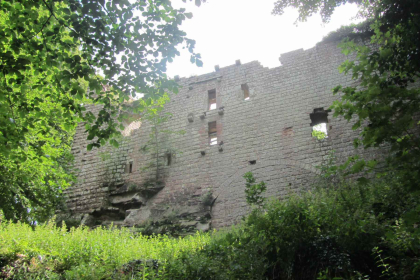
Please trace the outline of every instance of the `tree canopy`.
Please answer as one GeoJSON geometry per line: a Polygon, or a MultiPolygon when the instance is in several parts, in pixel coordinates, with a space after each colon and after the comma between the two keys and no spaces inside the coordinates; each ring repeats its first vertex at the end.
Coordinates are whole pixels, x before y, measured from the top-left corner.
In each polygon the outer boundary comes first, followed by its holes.
{"type": "Polygon", "coordinates": [[[88,148],[103,146],[107,141],[116,146],[118,142],[112,138],[120,134],[121,118],[118,114],[124,101],[140,93],[144,94],[144,101],[134,110],[141,111],[152,101],[168,90],[176,92],[176,84],[165,75],[166,64],[179,54],[177,47],[181,45],[191,51],[191,61],[201,67],[200,55],[193,52],[195,43],[179,28],[183,20],[192,16],[183,9],[175,10],[169,0],[110,1],[74,0],[25,0],[21,1],[0,1],[0,160],[1,164],[0,197],[1,208],[7,218],[17,219],[47,207],[69,183],[70,177],[66,166],[68,161],[72,134],[78,122],[85,122],[88,139],[93,141],[88,148]],[[102,106],[97,116],[85,111],[85,103],[93,103],[102,106]]]}
{"type": "Polygon", "coordinates": [[[319,12],[324,22],[328,22],[335,9],[340,6],[347,3],[355,3],[366,8],[368,7],[369,3],[364,0],[297,0],[279,0],[275,2],[273,11],[271,12],[275,15],[282,15],[286,7],[292,7],[298,10],[299,14],[297,21],[306,21],[310,17],[315,14],[319,12]]]}

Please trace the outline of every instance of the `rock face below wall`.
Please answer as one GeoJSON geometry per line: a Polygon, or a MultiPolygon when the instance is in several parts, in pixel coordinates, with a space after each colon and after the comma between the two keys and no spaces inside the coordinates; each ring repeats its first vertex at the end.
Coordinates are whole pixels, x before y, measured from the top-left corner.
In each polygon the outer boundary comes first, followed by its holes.
{"type": "MultiPolygon", "coordinates": [[[[67,217],[92,226],[114,224],[122,226],[137,226],[147,231],[151,228],[165,232],[177,228],[183,231],[208,230],[211,226],[217,228],[231,225],[239,221],[249,210],[245,199],[243,174],[251,170],[258,181],[263,180],[267,183],[267,196],[285,199],[291,193],[303,191],[310,187],[317,171],[316,167],[324,161],[333,149],[339,162],[354,154],[367,155],[366,151],[353,149],[352,141],[358,132],[351,129],[352,124],[340,118],[334,118],[328,108],[337,97],[332,95],[331,89],[339,84],[345,86],[354,85],[354,81],[338,72],[339,65],[347,59],[333,43],[324,43],[306,51],[300,50],[281,55],[281,66],[271,69],[265,68],[257,62],[242,64],[238,62],[231,66],[219,68],[215,72],[193,77],[177,79],[180,86],[180,92],[172,97],[165,110],[173,115],[160,129],[186,132],[161,138],[162,152],[159,156],[164,159],[170,155],[165,164],[161,166],[157,176],[156,170],[143,171],[152,159],[141,151],[148,140],[151,129],[150,123],[138,121],[128,125],[119,148],[104,147],[99,150],[86,151],[87,141],[81,124],[75,136],[73,150],[78,179],[77,183],[67,190],[67,217]],[[312,127],[320,122],[325,124],[328,134],[327,139],[319,140],[312,137],[312,127]]],[[[368,156],[375,157],[380,151],[370,149],[368,156]]],[[[98,108],[88,107],[94,113],[98,108]]]]}
{"type": "MultiPolygon", "coordinates": [[[[203,231],[208,231],[211,227],[211,205],[205,202],[200,203],[195,205],[179,207],[166,205],[161,205],[157,207],[149,207],[148,202],[165,187],[162,183],[154,183],[149,181],[146,183],[138,185],[132,183],[128,184],[111,185],[107,187],[109,191],[107,198],[107,202],[102,206],[98,208],[93,208],[80,216],[73,215],[72,218],[79,219],[81,225],[85,225],[91,227],[115,225],[113,226],[136,228],[144,233],[154,234],[159,234],[168,233],[174,235],[193,233],[198,230],[203,231]]],[[[70,218],[64,215],[63,220],[70,218]]]]}

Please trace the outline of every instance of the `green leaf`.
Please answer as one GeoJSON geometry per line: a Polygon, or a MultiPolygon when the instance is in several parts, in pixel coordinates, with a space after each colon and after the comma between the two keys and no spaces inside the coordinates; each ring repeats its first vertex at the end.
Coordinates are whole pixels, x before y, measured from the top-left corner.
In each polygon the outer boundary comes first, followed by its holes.
{"type": "Polygon", "coordinates": [[[111,138],[110,143],[113,147],[118,148],[119,147],[119,143],[114,139],[112,139],[111,138]]]}
{"type": "Polygon", "coordinates": [[[361,185],[368,185],[370,181],[370,180],[364,177],[361,177],[357,179],[358,183],[361,185]]]}
{"type": "MultiPolygon", "coordinates": [[[[117,137],[120,124],[116,119],[119,110],[133,91],[145,92],[150,101],[141,103],[136,110],[143,111],[155,106],[157,99],[170,90],[176,92],[175,84],[169,82],[164,72],[167,63],[179,54],[177,47],[185,43],[193,57],[200,58],[194,51],[194,45],[180,29],[183,19],[192,17],[190,13],[178,12],[166,1],[82,1],[2,1],[0,5],[0,35],[2,75],[0,75],[1,90],[0,99],[0,110],[2,114],[0,122],[0,185],[0,211],[6,212],[6,219],[41,221],[52,215],[63,190],[72,183],[73,177],[69,172],[71,164],[71,147],[76,126],[85,124],[87,132],[86,138],[95,141],[87,146],[88,150],[105,144],[109,139],[112,146],[118,147],[118,142],[111,137],[117,137]],[[89,111],[95,106],[105,108],[96,115],[89,111]],[[144,21],[133,12],[139,10],[144,11],[144,21]],[[19,199],[13,198],[12,189],[23,196],[19,199]],[[15,107],[10,111],[10,102],[15,107]],[[55,4],[48,8],[47,3],[55,4]]],[[[161,107],[166,101],[160,102],[157,106],[161,107]]],[[[155,115],[160,110],[152,108],[155,115]]],[[[83,139],[74,138],[75,143],[83,139]]]]}

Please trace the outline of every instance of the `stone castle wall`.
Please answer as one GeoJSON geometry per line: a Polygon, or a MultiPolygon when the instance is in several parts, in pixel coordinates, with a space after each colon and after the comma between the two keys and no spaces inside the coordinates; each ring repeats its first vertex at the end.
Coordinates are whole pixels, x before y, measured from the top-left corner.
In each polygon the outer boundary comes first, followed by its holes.
{"type": "Polygon", "coordinates": [[[153,182],[154,172],[142,170],[151,161],[150,156],[141,151],[141,147],[148,141],[151,128],[147,122],[132,124],[133,130],[127,133],[119,149],[103,148],[87,152],[86,147],[88,142],[82,125],[77,130],[73,150],[78,176],[78,183],[67,190],[67,207],[72,216],[82,220],[94,219],[96,224],[112,222],[123,225],[137,225],[151,219],[156,220],[177,215],[184,224],[205,230],[210,225],[217,228],[233,224],[249,211],[245,198],[245,182],[242,175],[251,170],[258,181],[263,180],[267,183],[267,196],[285,198],[292,192],[301,191],[309,187],[317,171],[315,167],[321,164],[331,150],[335,150],[338,159],[343,160],[355,153],[352,142],[357,134],[343,118],[332,118],[332,112],[328,113],[328,139],[318,140],[311,136],[312,131],[310,114],[320,108],[327,109],[338,97],[332,95],[331,89],[339,84],[346,86],[354,84],[350,76],[341,75],[337,69],[346,58],[334,43],[324,43],[306,51],[300,50],[280,55],[281,66],[273,69],[264,68],[256,61],[244,64],[236,64],[205,75],[179,79],[180,92],[172,97],[165,110],[173,114],[165,126],[174,131],[185,131],[184,135],[174,134],[163,140],[162,158],[166,156],[164,152],[169,149],[173,152],[170,165],[165,164],[160,171],[163,184],[153,182]],[[209,122],[216,121],[218,145],[209,145],[209,122]],[[216,91],[217,109],[209,110],[209,93],[212,89],[216,91]],[[203,199],[210,190],[213,195],[211,203],[203,203],[203,199]],[[249,90],[250,99],[244,100],[246,86],[249,90]]]}

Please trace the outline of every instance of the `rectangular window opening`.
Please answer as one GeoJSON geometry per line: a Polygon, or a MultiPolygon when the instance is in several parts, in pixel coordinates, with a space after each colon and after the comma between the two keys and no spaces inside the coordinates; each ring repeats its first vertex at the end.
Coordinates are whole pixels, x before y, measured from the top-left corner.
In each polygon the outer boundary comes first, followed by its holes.
{"type": "Polygon", "coordinates": [[[213,121],[208,123],[208,130],[209,140],[210,146],[216,145],[218,144],[217,133],[217,125],[216,121],[213,121]]]}
{"type": "Polygon", "coordinates": [[[320,140],[327,138],[328,138],[328,132],[327,128],[328,120],[328,114],[329,110],[325,110],[322,108],[318,108],[314,109],[313,113],[310,114],[312,130],[312,136],[320,140]]]}
{"type": "Polygon", "coordinates": [[[166,156],[167,162],[167,166],[170,166],[171,164],[172,158],[172,154],[171,153],[167,153],[166,156]]]}
{"type": "Polygon", "coordinates": [[[128,173],[132,173],[133,167],[133,162],[129,162],[129,166],[128,173]]]}
{"type": "Polygon", "coordinates": [[[209,110],[213,110],[217,108],[216,97],[216,90],[214,89],[208,91],[208,106],[209,110]]]}
{"type": "Polygon", "coordinates": [[[249,88],[247,84],[243,84],[242,83],[241,88],[244,94],[244,100],[249,100],[250,98],[249,88]]]}

